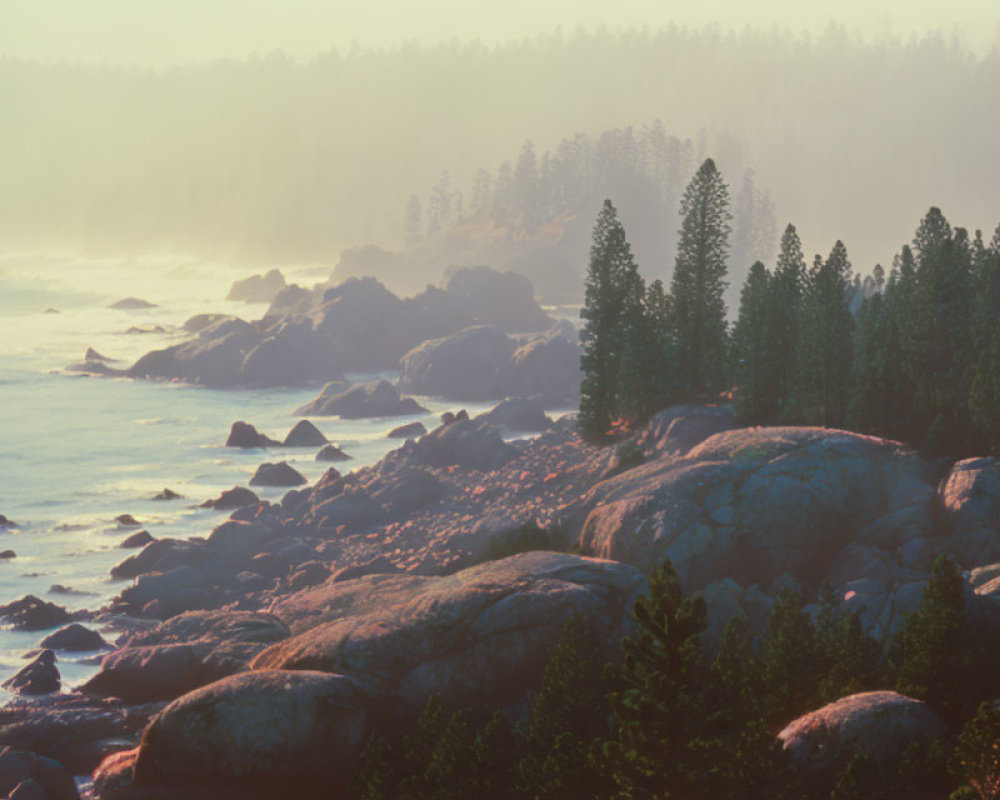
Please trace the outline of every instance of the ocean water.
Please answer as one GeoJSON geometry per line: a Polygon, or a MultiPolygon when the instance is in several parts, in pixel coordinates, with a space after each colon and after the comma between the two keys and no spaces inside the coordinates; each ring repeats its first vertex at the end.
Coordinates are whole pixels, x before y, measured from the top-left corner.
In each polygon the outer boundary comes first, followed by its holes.
{"type": "MultiPolygon", "coordinates": [[[[13,549],[18,557],[0,563],[0,604],[30,593],[73,609],[102,607],[127,584],[109,581],[109,569],[131,553],[117,546],[132,531],[113,521],[119,514],[132,514],[154,537],[205,535],[228,515],[194,506],[236,484],[245,485],[259,462],[287,460],[312,483],[330,465],[315,461],[313,447],[243,451],[223,446],[232,421],[244,420],[280,440],[297,420],[292,411],[317,395],[319,387],[291,390],[213,390],[167,383],[84,377],[62,371],[67,364],[82,360],[88,345],[127,366],[143,353],[184,339],[178,327],[194,313],[231,312],[249,320],[260,317],[266,307],[224,301],[231,282],[257,270],[162,258],[107,260],[62,256],[0,255],[0,512],[21,526],[0,531],[0,550],[13,549]],[[132,295],[157,304],[156,308],[139,311],[111,310],[108,304],[132,295]],[[183,495],[181,500],[161,502],[150,499],[166,486],[183,495]],[[48,593],[54,583],[73,588],[78,594],[67,596],[48,593]],[[127,334],[129,327],[157,327],[166,332],[127,334]]],[[[354,421],[317,417],[311,421],[356,459],[336,466],[342,471],[373,463],[400,443],[384,436],[392,427],[418,419],[433,428],[441,412],[456,405],[421,397],[429,415],[354,421]]],[[[26,664],[23,657],[45,634],[0,629],[0,683],[26,664]]],[[[97,669],[87,655],[58,655],[65,688],[83,682],[97,669]]],[[[287,279],[309,285],[325,278],[329,271],[284,270],[287,279]]],[[[279,499],[284,489],[258,490],[265,499],[279,499]]],[[[471,414],[486,409],[486,405],[468,405],[471,414]]]]}

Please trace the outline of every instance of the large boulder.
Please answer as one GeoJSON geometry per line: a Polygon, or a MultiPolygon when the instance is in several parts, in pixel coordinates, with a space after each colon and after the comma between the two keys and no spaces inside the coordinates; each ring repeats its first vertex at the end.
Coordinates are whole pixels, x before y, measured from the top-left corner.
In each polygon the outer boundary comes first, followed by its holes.
{"type": "Polygon", "coordinates": [[[71,622],[73,618],[64,608],[40,599],[33,595],[28,595],[0,607],[0,618],[4,620],[18,630],[31,631],[38,631],[56,627],[71,622]]]}
{"type": "Polygon", "coordinates": [[[217,510],[231,510],[247,506],[256,505],[260,503],[260,499],[253,491],[246,488],[237,486],[222,492],[219,497],[207,500],[200,506],[204,508],[213,508],[217,510]]]}
{"type": "Polygon", "coordinates": [[[3,746],[0,750],[0,794],[11,797],[18,786],[29,781],[38,785],[44,792],[44,797],[50,800],[79,800],[79,794],[72,776],[64,767],[52,759],[3,746]]]}
{"type": "Polygon", "coordinates": [[[854,755],[866,756],[883,765],[888,765],[900,756],[905,748],[914,743],[926,745],[947,735],[948,729],[939,717],[922,702],[890,691],[875,691],[847,696],[794,720],[777,735],[798,768],[811,773],[830,773],[842,766],[854,755]]]}
{"type": "Polygon", "coordinates": [[[479,401],[493,399],[501,393],[499,386],[499,374],[506,366],[515,350],[515,342],[496,326],[481,325],[464,329],[442,339],[429,340],[409,351],[400,362],[400,386],[403,390],[423,394],[440,396],[459,401],[479,401]]]}
{"type": "Polygon", "coordinates": [[[313,415],[320,416],[338,415],[346,419],[355,419],[373,417],[386,417],[428,413],[427,410],[410,397],[403,398],[392,384],[385,380],[381,380],[353,386],[336,394],[328,395],[321,394],[316,400],[297,409],[295,413],[301,416],[313,415]]]}
{"type": "Polygon", "coordinates": [[[515,432],[538,432],[551,428],[552,420],[546,416],[542,401],[536,397],[528,398],[516,397],[506,399],[502,401],[489,411],[479,415],[475,419],[479,422],[485,422],[515,432]]]}
{"type": "Polygon", "coordinates": [[[517,451],[503,440],[498,428],[486,422],[465,419],[441,426],[406,446],[403,451],[407,458],[421,464],[439,467],[457,466],[467,469],[486,471],[497,469],[517,456],[517,451]]]}
{"type": "Polygon", "coordinates": [[[368,730],[368,701],[356,682],[347,677],[308,671],[270,671],[235,675],[190,692],[171,703],[146,729],[134,765],[134,786],[138,789],[163,785],[176,788],[176,797],[186,796],[182,787],[241,785],[248,791],[244,796],[257,797],[262,784],[291,797],[336,796],[347,787],[368,730]]]}
{"type": "Polygon", "coordinates": [[[405,574],[374,575],[343,582],[331,581],[287,598],[277,605],[274,612],[288,623],[295,636],[263,651],[253,662],[254,669],[313,669],[353,676],[375,697],[390,699],[393,718],[412,718],[433,694],[460,706],[488,704],[495,707],[517,702],[538,685],[544,664],[569,615],[580,613],[593,620],[607,645],[607,656],[616,647],[628,623],[634,601],[647,584],[639,571],[626,565],[550,552],[531,552],[473,567],[446,577],[431,578],[405,574]]]}
{"type": "Polygon", "coordinates": [[[3,688],[11,693],[23,695],[42,695],[58,692],[61,685],[61,676],[56,665],[56,657],[53,651],[49,649],[45,649],[31,662],[2,684],[3,688]]]}
{"type": "Polygon", "coordinates": [[[961,461],[954,465],[942,488],[941,499],[947,521],[953,530],[948,547],[964,565],[978,565],[1000,561],[1000,462],[993,458],[975,458],[961,461]]]}
{"type": "Polygon", "coordinates": [[[252,387],[292,387],[304,385],[308,379],[308,371],[303,355],[287,337],[270,335],[249,350],[244,359],[241,367],[240,384],[252,387]]]}
{"type": "Polygon", "coordinates": [[[552,324],[552,320],[537,303],[531,281],[523,275],[513,272],[501,272],[487,266],[456,268],[448,274],[445,290],[448,294],[457,299],[466,310],[481,323],[495,325],[509,332],[534,331],[543,330],[552,324]]]}
{"type": "Polygon", "coordinates": [[[691,449],[711,436],[738,427],[732,405],[711,406],[701,405],[680,405],[668,408],[653,415],[645,426],[636,436],[637,443],[644,452],[681,456],[686,455],[691,449]]]}
{"type": "Polygon", "coordinates": [[[287,285],[285,279],[279,269],[273,269],[264,274],[256,274],[244,279],[235,281],[232,285],[226,299],[230,301],[236,301],[250,303],[270,303],[281,289],[287,285]]]}
{"type": "Polygon", "coordinates": [[[63,652],[82,652],[95,651],[111,648],[106,640],[96,631],[90,629],[78,623],[73,623],[43,638],[40,643],[40,647],[63,652]]]}
{"type": "Polygon", "coordinates": [[[525,396],[540,395],[551,401],[565,401],[575,399],[579,394],[582,377],[580,370],[580,352],[575,333],[571,336],[558,329],[551,334],[534,339],[520,346],[512,355],[498,377],[499,387],[503,394],[511,396],[525,396]]]}

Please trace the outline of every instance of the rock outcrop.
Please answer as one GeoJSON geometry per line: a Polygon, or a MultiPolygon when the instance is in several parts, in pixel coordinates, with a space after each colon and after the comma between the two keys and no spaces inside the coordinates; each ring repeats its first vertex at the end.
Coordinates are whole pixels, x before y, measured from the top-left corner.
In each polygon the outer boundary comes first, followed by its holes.
{"type": "Polygon", "coordinates": [[[327,438],[314,424],[307,420],[301,420],[294,425],[285,438],[282,446],[289,447],[321,447],[329,442],[327,438]]]}
{"type": "Polygon", "coordinates": [[[410,423],[399,426],[393,429],[387,434],[387,438],[407,439],[419,437],[427,433],[426,425],[419,421],[410,423]]]}
{"type": "Polygon", "coordinates": [[[537,397],[530,398],[517,397],[505,399],[489,411],[479,415],[475,418],[477,422],[483,422],[500,427],[513,432],[538,432],[551,428],[552,420],[545,414],[543,402],[537,397]]]}
{"type": "Polygon", "coordinates": [[[31,696],[48,694],[58,692],[61,685],[61,677],[57,666],[55,653],[49,649],[45,649],[31,662],[2,684],[3,688],[12,693],[31,696]]]}
{"type": "Polygon", "coordinates": [[[249,482],[251,486],[290,487],[299,486],[307,483],[306,479],[285,461],[276,463],[263,463],[257,469],[249,482]]]}
{"type": "Polygon", "coordinates": [[[12,625],[15,629],[27,631],[40,631],[68,623],[72,621],[72,616],[63,608],[54,604],[41,600],[33,595],[27,595],[22,598],[0,607],[0,618],[12,625]]]}
{"type": "Polygon", "coordinates": [[[232,285],[226,299],[232,301],[251,303],[270,303],[274,298],[286,285],[285,279],[279,269],[273,269],[263,274],[256,274],[244,279],[235,281],[232,285]]]}
{"type": "Polygon", "coordinates": [[[110,649],[108,642],[96,631],[90,629],[78,623],[73,623],[43,638],[40,643],[40,647],[63,652],[81,652],[96,651],[104,649],[110,649]]]}
{"type": "Polygon", "coordinates": [[[508,332],[523,332],[544,330],[552,324],[552,320],[536,302],[531,281],[523,275],[513,272],[502,272],[486,266],[460,268],[450,271],[445,286],[445,291],[455,299],[482,324],[494,325],[508,332]]]}
{"type": "Polygon", "coordinates": [[[201,507],[213,508],[217,510],[231,510],[260,503],[260,499],[252,490],[242,487],[237,486],[222,492],[218,498],[211,499],[204,502],[201,507]]]}
{"type": "Polygon", "coordinates": [[[259,432],[252,424],[242,421],[237,421],[232,424],[230,432],[225,444],[227,447],[250,448],[264,448],[272,446],[279,446],[279,442],[259,432]]]}
{"type": "Polygon", "coordinates": [[[400,362],[400,385],[403,390],[428,395],[436,395],[460,401],[480,401],[495,398],[499,391],[499,373],[508,363],[516,348],[515,342],[496,326],[481,325],[464,329],[448,337],[427,341],[407,353],[400,362]]]}
{"type": "Polygon", "coordinates": [[[376,417],[388,417],[428,413],[426,409],[410,397],[401,397],[399,391],[386,379],[353,386],[335,394],[322,394],[313,401],[297,409],[295,413],[300,416],[324,416],[337,415],[346,419],[354,419],[376,417]]]}

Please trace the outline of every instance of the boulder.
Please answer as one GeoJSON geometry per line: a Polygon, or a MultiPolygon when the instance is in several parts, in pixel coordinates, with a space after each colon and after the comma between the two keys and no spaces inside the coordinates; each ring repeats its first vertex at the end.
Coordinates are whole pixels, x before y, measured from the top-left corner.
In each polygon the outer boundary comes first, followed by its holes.
{"type": "Polygon", "coordinates": [[[96,631],[90,629],[78,623],[73,623],[43,638],[40,643],[40,647],[63,652],[86,652],[107,649],[111,647],[105,639],[96,631]]]}
{"type": "Polygon", "coordinates": [[[253,491],[246,488],[237,486],[222,492],[218,498],[211,499],[202,504],[201,507],[206,508],[213,508],[217,510],[231,510],[260,503],[260,499],[253,491]]]}
{"type": "Polygon", "coordinates": [[[150,619],[166,619],[184,611],[217,607],[221,601],[221,592],[214,579],[205,571],[189,564],[184,564],[162,572],[140,573],[134,585],[124,588],[111,604],[112,611],[150,619]]]}
{"type": "Polygon", "coordinates": [[[251,788],[261,785],[278,786],[287,797],[337,796],[350,781],[369,727],[367,699],[355,681],[347,677],[310,671],[270,671],[234,675],[181,696],[162,711],[146,730],[134,764],[134,787],[229,785],[234,783],[251,788]]]}
{"type": "Polygon", "coordinates": [[[288,337],[273,335],[265,338],[248,351],[241,364],[239,384],[258,388],[269,387],[296,387],[305,384],[309,378],[309,370],[303,354],[299,351],[288,337]]]}
{"type": "Polygon", "coordinates": [[[299,486],[307,483],[306,479],[285,461],[276,463],[263,463],[258,467],[249,483],[256,486],[287,487],[299,486]]]}
{"type": "Polygon", "coordinates": [[[115,522],[122,527],[137,527],[142,524],[130,514],[123,514],[115,517],[115,522]]]}
{"type": "Polygon", "coordinates": [[[562,402],[574,400],[578,397],[582,378],[580,370],[580,351],[575,336],[571,339],[559,330],[553,333],[530,341],[518,347],[498,374],[497,385],[501,396],[529,396],[540,395],[553,402],[562,402]]]}
{"type": "Polygon", "coordinates": [[[290,315],[308,313],[318,302],[319,298],[310,290],[295,284],[290,284],[277,292],[264,315],[264,319],[279,319],[290,315]]]}
{"type": "Polygon", "coordinates": [[[994,458],[974,458],[960,461],[953,466],[941,490],[941,501],[947,522],[952,530],[948,544],[949,550],[964,565],[979,565],[1000,561],[1000,463],[994,458]]]}
{"type": "Polygon", "coordinates": [[[829,773],[844,765],[854,754],[866,756],[883,765],[887,765],[900,756],[906,747],[914,743],[925,745],[948,734],[948,729],[939,717],[922,702],[890,691],[875,691],[847,696],[794,720],[779,733],[778,737],[796,765],[804,771],[815,773],[829,773]]]}
{"type": "Polygon", "coordinates": [[[197,333],[209,326],[222,320],[237,319],[230,315],[211,313],[202,313],[190,317],[182,326],[184,330],[190,333],[197,333]]]}
{"type": "Polygon", "coordinates": [[[143,299],[132,297],[127,297],[108,305],[108,308],[118,310],[138,310],[158,307],[156,305],[143,299]]]}
{"type": "Polygon", "coordinates": [[[8,549],[6,550],[0,551],[0,560],[10,560],[16,558],[17,556],[16,552],[12,550],[8,549]]]}
{"type": "Polygon", "coordinates": [[[387,438],[399,438],[406,439],[419,437],[427,433],[426,425],[419,421],[414,422],[399,426],[393,429],[387,434],[387,438]]]}
{"type": "Polygon", "coordinates": [[[294,425],[285,438],[282,446],[289,447],[321,447],[329,442],[326,436],[312,423],[308,420],[301,420],[294,425]]]}
{"type": "Polygon", "coordinates": [[[684,456],[694,447],[715,434],[734,429],[738,427],[732,406],[679,405],[668,408],[655,414],[637,435],[636,440],[643,451],[669,455],[684,456]]]}
{"type": "Polygon", "coordinates": [[[295,414],[299,416],[315,415],[320,416],[338,415],[346,419],[353,419],[373,417],[386,417],[426,413],[428,411],[411,398],[403,398],[392,384],[385,380],[381,380],[353,386],[341,392],[331,395],[321,395],[312,402],[297,409],[295,414]]]}
{"type": "Polygon", "coordinates": [[[542,401],[536,397],[531,398],[517,397],[504,399],[492,409],[479,415],[475,418],[477,422],[483,422],[503,428],[510,431],[523,432],[539,432],[550,428],[553,421],[546,416],[542,401]]]}
{"type": "Polygon", "coordinates": [[[531,281],[523,275],[515,272],[502,272],[487,266],[457,268],[449,272],[444,290],[481,323],[494,325],[506,331],[533,331],[544,330],[552,324],[552,320],[537,303],[531,281]]]}
{"type": "Polygon", "coordinates": [[[277,446],[281,443],[261,433],[251,424],[241,421],[237,421],[232,424],[225,446],[243,448],[265,448],[271,446],[277,446]]]}
{"type": "Polygon", "coordinates": [[[62,607],[49,603],[29,594],[20,599],[4,605],[0,606],[0,618],[4,619],[16,629],[27,631],[38,631],[56,627],[73,621],[71,615],[62,607]]]}
{"type": "Polygon", "coordinates": [[[40,695],[59,692],[61,684],[61,677],[58,669],[55,665],[56,657],[53,651],[49,649],[45,649],[31,662],[2,684],[3,688],[9,692],[21,695],[40,695]]]}
{"type": "Polygon", "coordinates": [[[155,501],[168,501],[178,499],[182,499],[182,495],[168,488],[165,488],[151,499],[155,501]]]}
{"type": "Polygon", "coordinates": [[[0,514],[0,529],[12,527],[18,527],[17,523],[0,514]]]}
{"type": "Polygon", "coordinates": [[[929,536],[934,529],[936,476],[933,467],[900,444],[839,431],[808,428],[756,428],[727,431],[709,437],[680,458],[667,452],[595,485],[586,498],[587,513],[579,540],[584,551],[650,569],[670,557],[686,591],[697,591],[719,578],[731,577],[744,586],[767,586],[787,572],[808,591],[813,591],[847,547],[876,548],[895,559],[910,541],[929,536]]]}
{"type": "Polygon", "coordinates": [[[143,529],[126,537],[118,546],[122,549],[133,549],[143,547],[156,540],[147,530],[143,529]]]}
{"type": "Polygon", "coordinates": [[[80,800],[72,775],[56,761],[45,757],[7,747],[0,747],[0,794],[10,797],[12,792],[21,784],[30,781],[35,783],[43,789],[46,800],[80,800]]]}
{"type": "Polygon", "coordinates": [[[166,571],[202,560],[205,556],[205,545],[203,541],[195,541],[165,538],[153,540],[138,553],[132,555],[110,569],[110,574],[113,580],[129,580],[145,573],[166,571]]]}
{"type": "Polygon", "coordinates": [[[48,795],[43,787],[33,779],[29,778],[19,783],[9,795],[9,800],[48,800],[48,795]]]}
{"type": "Polygon", "coordinates": [[[417,440],[403,452],[408,458],[420,464],[441,467],[457,466],[467,469],[486,471],[497,469],[517,456],[517,451],[504,441],[497,428],[487,423],[465,419],[441,426],[417,440]]]}
{"type": "Polygon", "coordinates": [[[594,620],[610,655],[617,646],[630,617],[633,602],[647,584],[639,571],[622,564],[548,552],[530,552],[473,567],[443,578],[420,577],[412,574],[374,575],[341,582],[330,581],[279,601],[274,612],[289,624],[294,636],[261,652],[252,663],[254,670],[315,669],[354,677],[376,698],[394,698],[390,711],[397,721],[413,718],[433,694],[460,707],[489,704],[493,708],[515,703],[537,686],[546,660],[568,617],[579,612],[594,620]]]}
{"type": "Polygon", "coordinates": [[[341,462],[353,459],[352,457],[344,452],[341,448],[333,444],[327,444],[318,451],[314,460],[326,462],[341,462]]]}
{"type": "Polygon", "coordinates": [[[274,298],[286,285],[285,278],[278,269],[273,269],[264,274],[256,274],[244,279],[235,281],[232,285],[225,300],[249,303],[270,303],[274,298]]]}
{"type": "Polygon", "coordinates": [[[425,341],[405,354],[400,362],[400,387],[405,391],[463,401],[480,401],[502,396],[499,381],[500,371],[505,368],[515,350],[515,342],[495,326],[480,325],[464,329],[444,338],[425,341]]]}

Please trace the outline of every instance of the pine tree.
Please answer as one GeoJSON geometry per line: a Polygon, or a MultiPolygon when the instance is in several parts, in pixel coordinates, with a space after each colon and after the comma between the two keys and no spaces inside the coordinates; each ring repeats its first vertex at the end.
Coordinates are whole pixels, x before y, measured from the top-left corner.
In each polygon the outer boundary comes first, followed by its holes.
{"type": "Polygon", "coordinates": [[[650,340],[647,364],[651,409],[664,409],[675,402],[676,384],[676,346],[675,342],[672,298],[665,291],[661,280],[651,282],[647,290],[645,301],[645,312],[650,340]]]}
{"type": "Polygon", "coordinates": [[[966,723],[960,734],[956,750],[956,759],[958,769],[979,800],[997,800],[1000,796],[1000,709],[995,702],[981,703],[975,716],[966,723]]]}
{"type": "Polygon", "coordinates": [[[735,372],[736,406],[740,419],[749,424],[766,424],[776,421],[778,407],[777,384],[777,358],[773,350],[774,338],[771,334],[770,318],[772,278],[759,260],[751,267],[742,291],[739,317],[733,331],[735,372]]]}
{"type": "Polygon", "coordinates": [[[998,226],[990,247],[979,247],[975,258],[973,324],[972,340],[975,356],[972,366],[969,406],[971,431],[970,440],[992,455],[1000,456],[1000,374],[1000,320],[997,315],[1000,308],[1000,226],[998,226]]]}
{"type": "Polygon", "coordinates": [[[887,309],[881,294],[876,293],[863,301],[858,317],[855,335],[855,381],[849,416],[852,429],[882,436],[888,435],[891,423],[890,412],[890,379],[889,349],[891,342],[890,322],[887,309]]]}
{"type": "Polygon", "coordinates": [[[669,562],[665,562],[651,578],[649,595],[640,598],[635,607],[636,632],[623,641],[624,659],[620,672],[621,690],[610,695],[616,735],[602,748],[610,773],[624,795],[666,798],[687,798],[697,796],[697,781],[691,767],[698,757],[690,749],[698,740],[703,720],[704,667],[699,652],[699,638],[707,623],[706,605],[701,597],[683,598],[676,574],[669,562]]]}
{"type": "Polygon", "coordinates": [[[816,707],[818,688],[825,664],[816,640],[816,632],[810,619],[803,609],[803,601],[796,591],[786,585],[779,594],[770,612],[768,633],[762,653],[765,677],[770,694],[770,718],[782,722],[792,719],[816,707]]]}
{"type": "Polygon", "coordinates": [[[797,362],[796,415],[799,422],[834,427],[843,426],[846,420],[852,384],[854,320],[850,310],[848,296],[851,268],[844,245],[839,240],[824,263],[818,255],[808,277],[800,318],[797,362]]]}
{"type": "Polygon", "coordinates": [[[806,265],[797,231],[790,223],[784,231],[771,285],[770,316],[769,328],[776,361],[775,388],[778,398],[779,418],[788,419],[796,415],[791,406],[796,369],[797,347],[802,300],[806,279],[806,265]]]}
{"type": "Polygon", "coordinates": [[[581,346],[581,370],[584,375],[581,387],[580,426],[584,435],[594,439],[602,439],[621,410],[619,389],[623,377],[622,366],[623,350],[628,342],[630,359],[638,357],[636,337],[640,332],[633,327],[636,323],[631,309],[637,297],[641,307],[642,287],[624,229],[610,200],[606,200],[594,228],[589,268],[585,283],[585,299],[581,314],[584,324],[580,334],[581,346]],[[623,321],[623,309],[628,309],[629,319],[623,321]]]}
{"type": "Polygon", "coordinates": [[[712,397],[725,387],[726,313],[723,295],[726,284],[726,261],[730,229],[729,192],[713,161],[706,159],[685,191],[681,206],[682,222],[671,288],[676,333],[679,387],[683,392],[694,398],[712,397]]]}
{"type": "Polygon", "coordinates": [[[645,284],[633,262],[624,264],[620,280],[620,314],[619,331],[622,343],[616,391],[616,407],[620,416],[628,420],[644,421],[653,411],[653,385],[649,358],[655,343],[651,317],[647,316],[645,284]]]}

